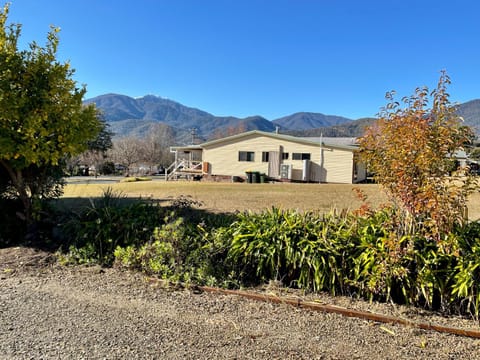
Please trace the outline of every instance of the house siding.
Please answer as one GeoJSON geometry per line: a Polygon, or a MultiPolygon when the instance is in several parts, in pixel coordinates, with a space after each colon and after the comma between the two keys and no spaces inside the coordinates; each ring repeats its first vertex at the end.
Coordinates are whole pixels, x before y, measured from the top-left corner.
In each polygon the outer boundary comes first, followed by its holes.
{"type": "Polygon", "coordinates": [[[302,181],[304,164],[304,160],[292,160],[292,153],[310,153],[310,159],[308,181],[320,182],[353,183],[353,151],[312,144],[307,144],[256,134],[250,134],[240,138],[226,139],[220,143],[208,144],[203,147],[203,161],[209,162],[209,173],[213,175],[244,176],[246,171],[257,171],[268,174],[268,162],[262,162],[262,152],[279,151],[288,154],[288,159],[282,160],[282,164],[292,165],[292,180],[302,181]],[[255,153],[253,162],[238,161],[238,151],[251,151],[255,153]]]}

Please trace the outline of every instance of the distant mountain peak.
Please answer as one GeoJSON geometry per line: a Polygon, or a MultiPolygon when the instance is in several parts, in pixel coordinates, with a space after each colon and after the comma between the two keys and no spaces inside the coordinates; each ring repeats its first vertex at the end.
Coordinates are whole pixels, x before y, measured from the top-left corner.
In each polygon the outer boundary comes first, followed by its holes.
{"type": "Polygon", "coordinates": [[[177,129],[187,129],[196,128],[198,137],[208,138],[210,134],[223,128],[234,128],[242,124],[242,128],[246,130],[253,130],[257,129],[265,131],[271,131],[275,128],[271,122],[259,116],[250,117],[245,119],[236,118],[232,116],[228,117],[218,117],[201,110],[183,105],[175,101],[151,94],[136,98],[117,94],[106,94],[84,101],[87,103],[95,103],[97,107],[104,113],[105,120],[109,123],[112,131],[118,136],[125,136],[131,134],[143,134],[147,133],[149,124],[159,123],[163,123],[177,129]]]}
{"type": "MultiPolygon", "coordinates": [[[[375,119],[365,119],[353,120],[345,117],[311,112],[299,112],[270,121],[260,116],[256,115],[241,119],[233,116],[215,116],[202,110],[186,106],[172,100],[151,94],[135,98],[120,94],[110,93],[85,100],[85,103],[95,103],[98,108],[103,111],[105,119],[117,136],[123,136],[131,134],[147,134],[149,125],[163,123],[175,129],[189,130],[195,128],[200,138],[208,139],[214,132],[221,133],[223,129],[237,128],[246,131],[252,130],[273,131],[279,126],[281,132],[287,132],[300,136],[319,136],[320,133],[326,136],[360,136],[366,125],[375,119]]],[[[480,98],[459,105],[458,114],[464,118],[465,124],[473,127],[478,132],[480,128],[480,98]]]]}
{"type": "Polygon", "coordinates": [[[146,94],[148,95],[144,95],[139,97],[135,97],[136,100],[143,99],[150,99],[154,100],[159,99],[164,99],[160,96],[159,96],[152,94],[146,94]]]}
{"type": "Polygon", "coordinates": [[[321,127],[338,125],[344,123],[348,122],[353,120],[344,117],[332,115],[326,115],[321,113],[303,112],[297,112],[297,113],[274,120],[273,121],[274,124],[279,126],[283,129],[294,130],[307,130],[321,127]]]}

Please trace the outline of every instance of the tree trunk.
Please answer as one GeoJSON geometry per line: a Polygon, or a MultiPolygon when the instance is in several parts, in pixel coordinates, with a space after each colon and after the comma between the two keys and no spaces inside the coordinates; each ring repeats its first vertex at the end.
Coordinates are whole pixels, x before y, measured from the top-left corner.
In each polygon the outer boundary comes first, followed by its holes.
{"type": "Polygon", "coordinates": [[[23,177],[21,170],[15,170],[8,162],[4,160],[0,160],[0,165],[2,165],[5,169],[9,175],[11,182],[15,189],[17,193],[18,197],[21,202],[23,206],[23,214],[17,213],[18,217],[25,222],[27,229],[27,237],[33,235],[28,233],[35,227],[32,208],[32,200],[25,183],[23,177]]]}

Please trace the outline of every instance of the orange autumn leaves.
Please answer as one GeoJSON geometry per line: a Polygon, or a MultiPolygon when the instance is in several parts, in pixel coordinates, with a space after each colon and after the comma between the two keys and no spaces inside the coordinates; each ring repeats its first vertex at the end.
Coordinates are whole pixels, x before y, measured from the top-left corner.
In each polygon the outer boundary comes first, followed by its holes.
{"type": "Polygon", "coordinates": [[[361,156],[375,175],[376,181],[383,186],[395,206],[404,213],[402,224],[397,224],[411,234],[420,232],[424,235],[437,239],[448,233],[455,224],[462,221],[468,193],[472,188],[472,180],[464,168],[459,167],[455,157],[456,152],[463,149],[472,137],[472,131],[462,124],[462,119],[455,113],[456,107],[450,103],[446,87],[451,81],[446,73],[442,72],[437,88],[430,93],[426,87],[416,89],[413,95],[402,99],[403,107],[395,100],[393,92],[387,94],[388,104],[382,111],[377,122],[367,130],[360,140],[361,156]]]}

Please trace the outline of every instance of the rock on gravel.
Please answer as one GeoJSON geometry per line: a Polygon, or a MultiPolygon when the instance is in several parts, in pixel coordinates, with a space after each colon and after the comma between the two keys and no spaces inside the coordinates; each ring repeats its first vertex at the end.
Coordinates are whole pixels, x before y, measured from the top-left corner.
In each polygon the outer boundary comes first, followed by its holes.
{"type": "MultiPolygon", "coordinates": [[[[0,359],[371,359],[480,359],[480,340],[408,327],[384,324],[294,308],[290,306],[258,302],[237,297],[161,287],[158,283],[147,282],[142,275],[95,267],[63,267],[55,264],[50,254],[23,248],[0,249],[0,359]]],[[[446,319],[453,325],[479,328],[477,322],[446,319]]],[[[374,311],[391,312],[391,305],[377,304],[374,311]]],[[[373,306],[364,302],[356,302],[352,306],[359,308],[373,306]]],[[[424,313],[421,322],[429,318],[424,313]]]]}

